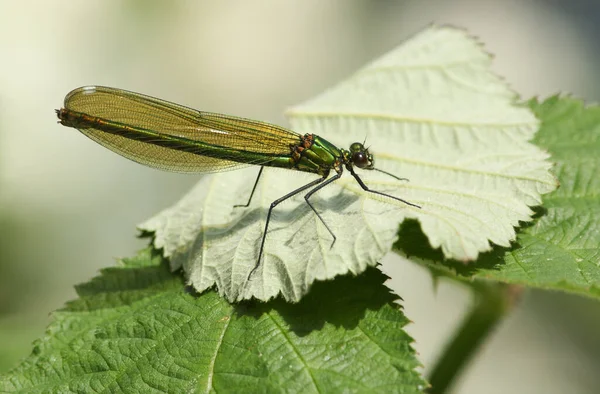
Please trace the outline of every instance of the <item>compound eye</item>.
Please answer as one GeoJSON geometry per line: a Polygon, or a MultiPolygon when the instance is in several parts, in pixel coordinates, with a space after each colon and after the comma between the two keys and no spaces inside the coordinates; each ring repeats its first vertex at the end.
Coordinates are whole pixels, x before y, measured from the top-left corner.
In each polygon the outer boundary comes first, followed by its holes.
{"type": "Polygon", "coordinates": [[[358,152],[354,152],[352,156],[352,160],[353,164],[360,168],[365,168],[369,166],[369,160],[368,156],[365,152],[361,151],[356,151],[358,152]]]}

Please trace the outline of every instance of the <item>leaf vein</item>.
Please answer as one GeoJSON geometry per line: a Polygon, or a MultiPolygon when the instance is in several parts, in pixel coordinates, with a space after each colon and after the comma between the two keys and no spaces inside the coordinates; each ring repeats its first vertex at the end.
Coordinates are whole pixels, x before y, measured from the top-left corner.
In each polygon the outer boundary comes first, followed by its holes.
{"type": "Polygon", "coordinates": [[[282,336],[286,341],[291,349],[303,366],[303,368],[306,372],[309,377],[312,384],[317,392],[320,393],[321,391],[318,386],[310,368],[307,362],[302,355],[299,350],[294,344],[291,339],[289,335],[289,331],[283,328],[272,315],[272,313],[267,313],[267,314],[274,325],[279,331],[282,336]]]}

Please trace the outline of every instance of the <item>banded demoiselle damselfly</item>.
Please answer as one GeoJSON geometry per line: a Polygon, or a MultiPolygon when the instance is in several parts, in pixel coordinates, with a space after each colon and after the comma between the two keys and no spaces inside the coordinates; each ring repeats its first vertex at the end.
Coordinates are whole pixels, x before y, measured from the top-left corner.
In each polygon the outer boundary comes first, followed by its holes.
{"type": "Polygon", "coordinates": [[[340,178],[345,167],[366,192],[382,195],[416,208],[421,207],[395,196],[370,189],[355,171],[355,167],[362,169],[379,171],[399,180],[406,180],[374,167],[374,157],[362,143],[356,142],[351,144],[348,150],[339,148],[323,138],[313,134],[301,134],[269,123],[221,114],[200,111],[152,97],[120,89],[98,86],[86,86],[75,89],[66,95],[63,108],[56,111],[62,125],[75,128],[93,140],[113,151],[136,162],[158,169],[186,173],[204,173],[230,170],[249,165],[258,165],[260,169],[247,203],[235,207],[249,207],[264,167],[276,167],[316,174],[320,177],[279,198],[271,203],[267,215],[257,260],[248,277],[259,267],[273,209],[282,202],[300,193],[309,190],[303,198],[333,238],[332,248],[337,238],[310,200],[313,194],[340,178]]]}

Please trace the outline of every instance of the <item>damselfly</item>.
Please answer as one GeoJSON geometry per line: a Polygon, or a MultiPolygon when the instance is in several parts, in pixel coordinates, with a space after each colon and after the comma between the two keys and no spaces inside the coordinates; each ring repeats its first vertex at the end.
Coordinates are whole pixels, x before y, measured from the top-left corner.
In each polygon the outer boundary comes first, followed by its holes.
{"type": "Polygon", "coordinates": [[[334,233],[310,201],[311,196],[324,187],[340,178],[345,167],[366,192],[382,195],[416,208],[420,207],[401,198],[370,189],[355,171],[355,167],[362,169],[379,171],[399,180],[405,180],[385,171],[375,168],[373,156],[363,143],[355,142],[347,149],[341,149],[321,137],[311,134],[302,135],[281,127],[258,121],[215,113],[204,112],[148,96],[115,88],[96,86],[87,86],[73,90],[65,97],[64,108],[56,111],[62,125],[75,128],[96,142],[129,159],[148,166],[164,170],[187,173],[201,173],[231,170],[246,165],[259,165],[260,169],[247,203],[235,207],[249,207],[264,167],[276,167],[316,174],[320,177],[272,202],[268,211],[256,263],[247,278],[259,267],[273,209],[282,202],[306,190],[305,201],[333,238],[331,248],[337,239],[334,233]]]}

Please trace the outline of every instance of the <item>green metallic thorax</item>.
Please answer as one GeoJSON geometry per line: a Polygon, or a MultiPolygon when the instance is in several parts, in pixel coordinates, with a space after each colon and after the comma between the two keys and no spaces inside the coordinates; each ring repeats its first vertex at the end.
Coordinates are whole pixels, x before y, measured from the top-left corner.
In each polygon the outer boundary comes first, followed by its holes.
{"type": "Polygon", "coordinates": [[[343,152],[334,145],[322,138],[311,134],[305,134],[301,139],[300,143],[296,146],[291,146],[291,157],[279,158],[263,165],[269,166],[295,169],[299,171],[314,173],[325,176],[333,169],[337,171],[343,158],[343,152]],[[290,167],[290,159],[293,164],[290,167]]]}
{"type": "Polygon", "coordinates": [[[338,160],[342,157],[342,152],[335,146],[326,140],[315,135],[313,145],[308,149],[303,152],[304,154],[296,166],[300,171],[315,172],[321,175],[323,175],[338,164],[338,160]]]}

